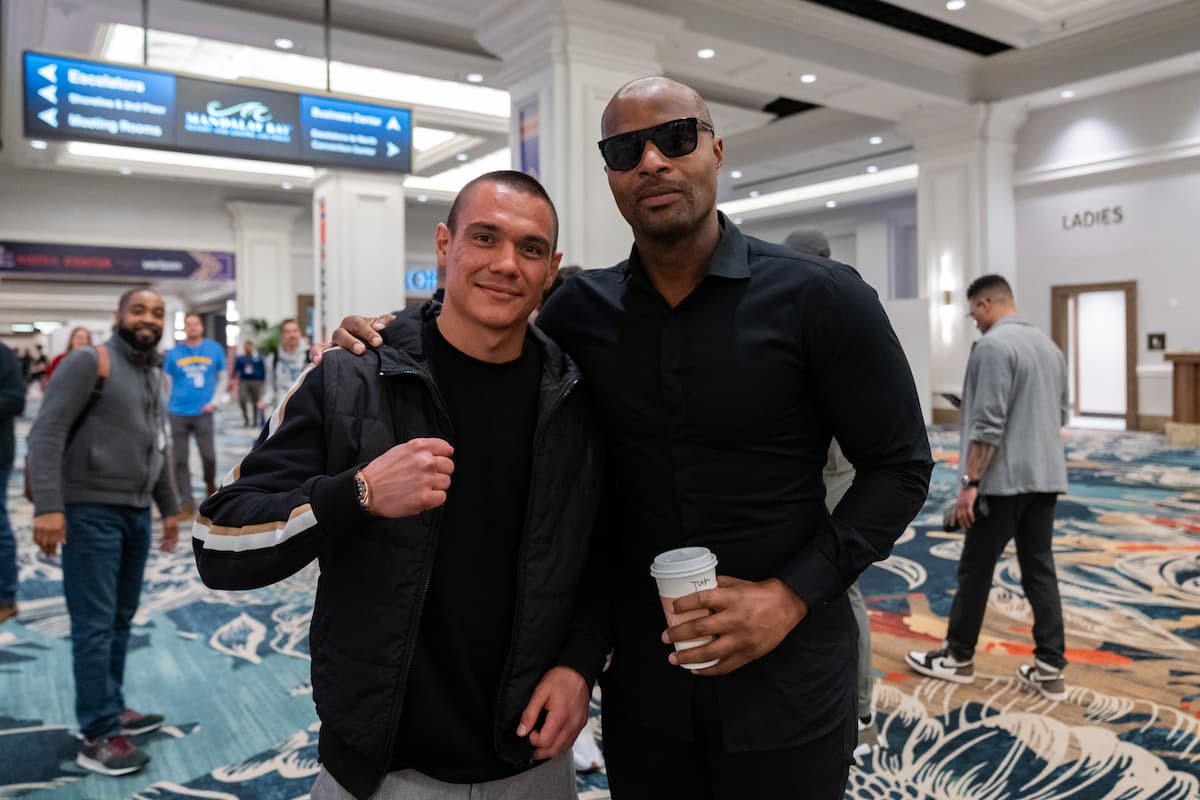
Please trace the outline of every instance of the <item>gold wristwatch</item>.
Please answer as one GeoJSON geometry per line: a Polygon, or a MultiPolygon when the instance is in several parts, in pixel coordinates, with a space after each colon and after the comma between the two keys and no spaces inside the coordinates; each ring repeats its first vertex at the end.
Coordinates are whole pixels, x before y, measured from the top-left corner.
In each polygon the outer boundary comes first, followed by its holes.
{"type": "Polygon", "coordinates": [[[370,513],[369,502],[370,504],[370,488],[361,470],[354,475],[357,492],[357,499],[361,508],[368,513],[370,513]]]}

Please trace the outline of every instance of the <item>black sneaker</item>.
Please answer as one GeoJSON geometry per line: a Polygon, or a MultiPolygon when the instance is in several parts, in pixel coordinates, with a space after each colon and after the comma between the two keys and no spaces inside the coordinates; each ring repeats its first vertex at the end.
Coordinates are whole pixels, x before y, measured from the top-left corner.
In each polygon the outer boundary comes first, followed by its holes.
{"type": "Polygon", "coordinates": [[[149,762],[150,758],[145,752],[134,745],[122,735],[113,735],[93,740],[83,739],[75,762],[82,768],[108,776],[119,776],[133,773],[141,769],[149,762]]]}
{"type": "Polygon", "coordinates": [[[974,677],[973,661],[957,661],[949,652],[947,648],[942,649],[928,652],[910,651],[905,657],[906,663],[915,671],[926,676],[963,684],[973,683],[974,677]]]}
{"type": "Polygon", "coordinates": [[[119,714],[120,728],[120,734],[124,736],[135,736],[145,734],[161,728],[165,721],[163,716],[158,714],[143,714],[131,709],[125,709],[119,714]]]}

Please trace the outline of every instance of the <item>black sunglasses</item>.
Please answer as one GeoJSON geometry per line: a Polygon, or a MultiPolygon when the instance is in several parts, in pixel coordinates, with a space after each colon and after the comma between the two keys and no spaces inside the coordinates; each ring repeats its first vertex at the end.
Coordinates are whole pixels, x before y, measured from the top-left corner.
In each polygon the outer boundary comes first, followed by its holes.
{"type": "Polygon", "coordinates": [[[646,141],[652,141],[662,154],[670,158],[682,157],[693,152],[698,145],[698,130],[703,129],[716,136],[712,125],[693,116],[670,121],[644,129],[622,133],[599,141],[598,145],[607,167],[615,171],[627,171],[636,167],[641,161],[646,141]]]}

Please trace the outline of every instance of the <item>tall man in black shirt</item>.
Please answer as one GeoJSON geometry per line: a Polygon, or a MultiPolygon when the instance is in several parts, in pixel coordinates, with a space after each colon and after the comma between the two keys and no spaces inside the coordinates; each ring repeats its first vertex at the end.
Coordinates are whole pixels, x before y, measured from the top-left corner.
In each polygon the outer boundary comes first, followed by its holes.
{"type": "MultiPolygon", "coordinates": [[[[607,449],[606,537],[615,549],[611,573],[614,659],[602,679],[605,758],[614,800],[676,796],[708,798],[842,798],[855,738],[856,629],[845,591],[868,564],[883,559],[925,500],[932,463],[916,390],[903,351],[873,290],[850,268],[743,235],[716,207],[716,185],[724,150],[703,100],[690,88],[664,78],[645,78],[620,88],[604,111],[600,147],[614,199],[635,235],[630,258],[612,268],[581,272],[548,301],[536,322],[579,363],[593,389],[607,449]],[[687,545],[708,546],[719,558],[718,588],[674,601],[676,611],[710,608],[712,615],[666,630],[649,565],[657,552],[687,545]],[[857,470],[853,484],[831,516],[825,509],[822,470],[832,436],[857,470]],[[716,636],[705,646],[674,653],[668,642],[716,636]],[[714,660],[719,664],[696,672],[676,665],[714,660]]],[[[333,341],[355,348],[354,338],[375,339],[370,321],[347,317],[333,341]]]]}
{"type": "Polygon", "coordinates": [[[426,798],[575,798],[574,769],[568,749],[586,720],[590,688],[604,661],[605,639],[571,620],[599,497],[599,451],[577,369],[548,338],[525,322],[558,271],[557,216],[542,186],[521,172],[483,175],[462,190],[436,235],[437,260],[448,272],[444,306],[432,301],[398,316],[368,359],[333,350],[283,398],[261,439],[234,472],[238,479],[204,502],[192,536],[200,575],[213,588],[252,588],[280,580],[318,557],[322,568],[310,632],[314,697],[322,724],[320,751],[323,769],[312,790],[314,800],[426,798]]]}

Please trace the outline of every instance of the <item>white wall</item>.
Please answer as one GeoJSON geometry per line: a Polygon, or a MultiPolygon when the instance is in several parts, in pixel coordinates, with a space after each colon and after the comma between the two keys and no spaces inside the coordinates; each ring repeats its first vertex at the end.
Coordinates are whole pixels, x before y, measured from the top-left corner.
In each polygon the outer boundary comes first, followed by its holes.
{"type": "Polygon", "coordinates": [[[1200,225],[1195,217],[1200,206],[1200,164],[1187,168],[1171,165],[1112,173],[1101,177],[1025,187],[1017,195],[1018,304],[1022,312],[1037,326],[1048,332],[1050,324],[1050,286],[1059,285],[1138,281],[1138,364],[1162,363],[1162,353],[1146,350],[1146,332],[1166,332],[1168,350],[1200,349],[1200,320],[1194,309],[1195,298],[1200,297],[1200,225]],[[1122,222],[1090,227],[1064,229],[1063,216],[1070,220],[1080,211],[1121,207],[1122,222]]]}
{"type": "Polygon", "coordinates": [[[1200,75],[1194,74],[1093,98],[1066,103],[1039,110],[1031,114],[1018,134],[1015,167],[1019,180],[1074,165],[1088,165],[1091,170],[1098,168],[1118,168],[1137,162],[1200,153],[1200,75]]]}
{"type": "Polygon", "coordinates": [[[916,199],[914,194],[885,201],[848,206],[808,214],[749,220],[740,226],[743,233],[771,242],[782,243],[790,233],[799,228],[810,227],[820,229],[830,241],[832,258],[855,267],[885,301],[889,296],[888,257],[889,253],[888,230],[889,219],[895,214],[915,213],[916,199]]]}
{"type": "Polygon", "coordinates": [[[1170,366],[1158,351],[1147,350],[1146,333],[1166,332],[1168,351],[1200,350],[1200,320],[1192,307],[1200,292],[1200,227],[1195,216],[1200,207],[1200,75],[1190,75],[1099,97],[1060,105],[1033,112],[1017,136],[1016,183],[1018,303],[1024,315],[1044,330],[1050,330],[1050,286],[1137,280],[1137,344],[1139,412],[1144,415],[1171,415],[1170,366]],[[1109,208],[1108,224],[1072,226],[1075,214],[1098,213],[1109,208]]]}

